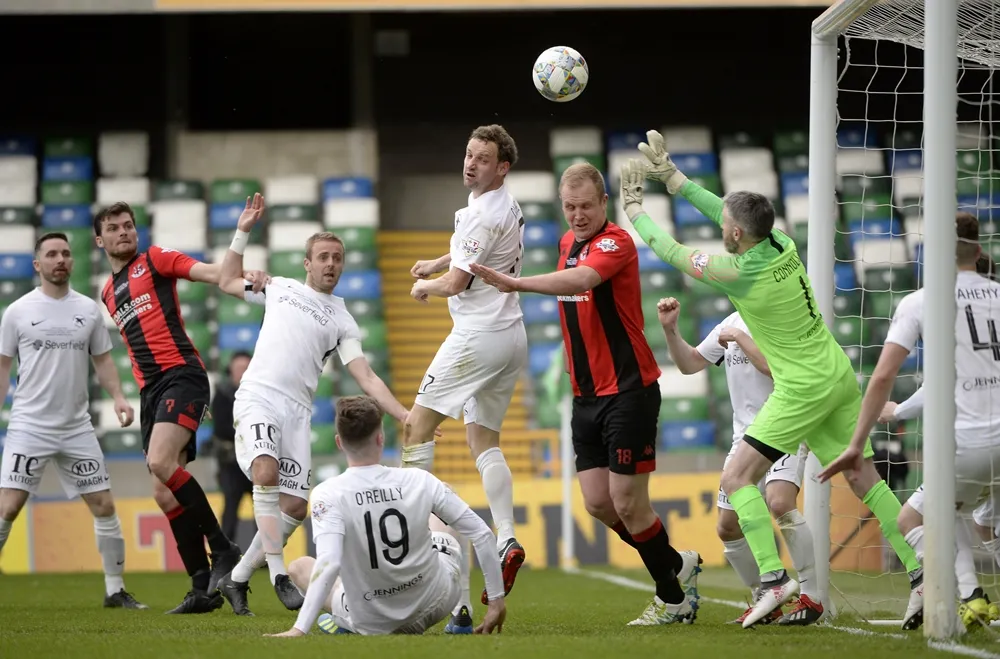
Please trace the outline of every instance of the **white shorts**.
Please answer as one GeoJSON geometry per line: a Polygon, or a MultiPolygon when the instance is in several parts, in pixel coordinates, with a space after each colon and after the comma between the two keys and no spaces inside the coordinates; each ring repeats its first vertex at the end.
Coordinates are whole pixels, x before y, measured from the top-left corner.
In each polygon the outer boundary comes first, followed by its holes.
{"type": "MultiPolygon", "coordinates": [[[[399,621],[377,621],[373,626],[388,629],[394,629],[393,634],[421,634],[450,616],[460,597],[460,567],[463,556],[461,546],[451,534],[444,532],[432,532],[432,542],[437,551],[441,569],[436,583],[430,586],[429,603],[420,614],[409,620],[399,621]]],[[[329,609],[336,625],[357,633],[367,633],[357,631],[351,617],[347,600],[342,581],[338,579],[328,602],[329,609]]]]}
{"type": "MultiPolygon", "coordinates": [[[[991,502],[994,497],[1000,494],[1000,446],[968,447],[961,445],[961,433],[955,433],[958,444],[955,459],[955,502],[959,512],[964,513],[977,504],[982,496],[987,496],[986,502],[972,512],[977,524],[988,527],[992,525],[993,512],[991,502]]],[[[917,512],[923,515],[924,487],[923,483],[908,499],[907,504],[917,512]]]]}
{"type": "Polygon", "coordinates": [[[995,516],[995,509],[992,497],[987,497],[984,502],[974,509],[972,516],[975,523],[980,526],[986,528],[990,528],[994,530],[994,536],[1000,531],[1000,524],[995,516]]]}
{"type": "MultiPolygon", "coordinates": [[[[787,455],[775,462],[758,485],[761,490],[766,490],[767,485],[775,481],[783,481],[791,483],[800,489],[803,475],[804,461],[808,454],[808,450],[803,445],[797,455],[787,455]]],[[[720,486],[718,494],[717,507],[723,510],[734,510],[727,496],[720,486]]],[[[730,461],[742,442],[742,438],[737,438],[734,442],[724,462],[723,470],[730,461]]]]}
{"type": "Polygon", "coordinates": [[[511,400],[519,376],[527,362],[527,340],[523,322],[519,321],[509,328],[494,332],[475,332],[453,330],[439,348],[422,381],[415,400],[416,404],[455,419],[464,412],[465,424],[474,423],[499,432],[511,400]]]}
{"type": "Polygon", "coordinates": [[[238,466],[252,482],[252,462],[259,456],[269,456],[278,461],[280,492],[308,500],[311,483],[311,422],[312,410],[285,396],[276,393],[266,397],[240,387],[236,392],[233,411],[235,431],[235,450],[238,466]]]}
{"type": "Polygon", "coordinates": [[[6,436],[0,468],[0,487],[25,491],[32,494],[36,493],[46,466],[50,459],[55,459],[61,484],[68,498],[111,489],[111,483],[103,453],[94,431],[90,430],[63,438],[47,437],[12,429],[6,436]]]}

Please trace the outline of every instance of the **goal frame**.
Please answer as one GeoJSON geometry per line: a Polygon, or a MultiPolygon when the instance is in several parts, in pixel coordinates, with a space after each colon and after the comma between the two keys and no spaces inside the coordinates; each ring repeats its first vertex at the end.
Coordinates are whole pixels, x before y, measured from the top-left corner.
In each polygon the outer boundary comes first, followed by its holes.
{"type": "MultiPolygon", "coordinates": [[[[955,307],[954,302],[956,233],[952,222],[956,209],[956,175],[957,79],[958,70],[957,21],[959,0],[924,0],[923,178],[924,192],[923,282],[925,291],[924,350],[923,364],[925,397],[923,435],[934,439],[924,445],[924,636],[936,639],[953,638],[957,633],[955,565],[954,465],[955,307]]],[[[875,0],[838,0],[811,25],[811,50],[808,187],[809,203],[808,245],[816,247],[809,250],[807,269],[819,308],[829,328],[833,324],[834,273],[837,206],[838,38],[849,26],[879,2],[875,0]]],[[[815,546],[818,589],[825,607],[832,612],[830,593],[830,483],[819,484],[816,477],[821,468],[815,455],[809,454],[804,481],[805,518],[817,541],[815,546]]]]}

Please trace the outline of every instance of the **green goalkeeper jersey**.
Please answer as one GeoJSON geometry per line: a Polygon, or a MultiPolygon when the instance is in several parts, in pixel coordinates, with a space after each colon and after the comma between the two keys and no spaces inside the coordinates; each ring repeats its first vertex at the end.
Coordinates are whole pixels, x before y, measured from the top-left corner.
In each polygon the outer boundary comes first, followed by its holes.
{"type": "MultiPolygon", "coordinates": [[[[641,239],[663,260],[690,276],[700,280],[727,295],[746,324],[754,340],[768,361],[776,389],[814,389],[820,383],[835,381],[851,366],[849,359],[828,329],[817,306],[810,281],[791,237],[776,229],[765,239],[743,254],[707,254],[679,243],[644,213],[632,222],[641,239]]],[[[721,226],[723,200],[689,180],[680,191],[698,210],[721,226]]]]}

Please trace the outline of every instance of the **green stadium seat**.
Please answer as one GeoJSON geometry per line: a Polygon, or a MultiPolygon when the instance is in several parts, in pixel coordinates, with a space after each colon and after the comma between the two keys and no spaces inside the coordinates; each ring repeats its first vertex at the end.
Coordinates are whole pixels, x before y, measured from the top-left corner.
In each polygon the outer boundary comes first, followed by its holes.
{"type": "Polygon", "coordinates": [[[43,181],[41,185],[41,203],[45,205],[60,206],[77,205],[88,205],[94,202],[94,181],[43,181]]]}
{"type": "MultiPolygon", "coordinates": [[[[234,234],[234,230],[230,229],[216,229],[209,232],[209,246],[213,248],[228,248],[232,241],[234,234]]],[[[261,225],[257,225],[251,230],[248,240],[248,245],[265,245],[265,234],[261,225]]]]}
{"type": "Polygon", "coordinates": [[[709,388],[716,406],[720,405],[720,401],[729,401],[729,394],[728,383],[725,369],[716,367],[708,368],[709,388]]]}
{"type": "Polygon", "coordinates": [[[190,282],[189,280],[178,279],[176,288],[179,302],[191,304],[198,303],[203,303],[208,299],[210,289],[215,288],[203,283],[190,282]]]}
{"type": "Polygon", "coordinates": [[[43,157],[50,158],[80,156],[92,156],[94,152],[92,139],[88,137],[52,137],[45,140],[43,148],[43,157]]]}
{"type": "Polygon", "coordinates": [[[388,415],[385,415],[383,419],[383,426],[385,446],[391,448],[399,446],[398,429],[398,423],[395,419],[388,415]]]}
{"type": "Polygon", "coordinates": [[[525,264],[522,268],[520,277],[528,277],[551,273],[556,270],[554,267],[549,267],[533,264],[525,264]]]}
{"type": "Polygon", "coordinates": [[[870,267],[865,269],[863,273],[863,285],[866,292],[879,291],[891,291],[908,293],[915,290],[915,276],[912,268],[908,264],[904,266],[888,267],[870,267]]]}
{"type": "Polygon", "coordinates": [[[214,334],[207,323],[185,322],[185,328],[187,333],[194,346],[202,356],[203,360],[206,360],[215,344],[215,338],[214,334]]]}
{"type": "Polygon", "coordinates": [[[808,132],[803,130],[795,130],[791,131],[784,131],[776,133],[773,145],[773,149],[776,156],[787,156],[808,155],[809,148],[808,137],[808,132]]]}
{"type": "Polygon", "coordinates": [[[701,187],[719,196],[723,195],[723,189],[720,175],[716,174],[701,174],[690,176],[689,179],[701,187]]]}
{"type": "Polygon", "coordinates": [[[271,275],[297,279],[301,278],[304,274],[304,268],[303,263],[305,256],[304,250],[302,251],[288,251],[270,252],[268,259],[268,270],[271,275]]]}
{"type": "MultiPolygon", "coordinates": [[[[92,229],[88,228],[72,228],[61,230],[67,237],[70,248],[73,252],[74,256],[74,270],[84,262],[90,267],[90,255],[96,249],[94,239],[94,235],[92,229]]],[[[39,235],[43,234],[45,230],[40,230],[39,235]]]]}
{"type": "MultiPolygon", "coordinates": [[[[334,386],[335,395],[340,396],[357,396],[365,393],[356,380],[345,370],[340,372],[340,376],[334,386]]],[[[387,377],[383,377],[382,380],[387,380],[387,377]]]]}
{"type": "Polygon", "coordinates": [[[14,280],[0,281],[0,303],[8,305],[32,290],[36,286],[31,278],[30,279],[14,280]]]}
{"type": "Polygon", "coordinates": [[[674,269],[668,270],[657,270],[641,272],[639,274],[641,290],[647,293],[658,291],[676,291],[684,288],[685,275],[681,272],[674,269]]]}
{"type": "Polygon", "coordinates": [[[74,290],[89,297],[93,295],[91,275],[92,277],[92,268],[88,260],[83,263],[78,263],[74,265],[73,271],[69,281],[70,287],[74,290]]]}
{"type": "Polygon", "coordinates": [[[390,364],[388,348],[372,348],[364,347],[364,353],[366,358],[373,371],[385,380],[388,380],[390,371],[389,362],[390,364]]]}
{"type": "MultiPolygon", "coordinates": [[[[100,439],[100,443],[104,453],[110,456],[117,455],[128,455],[141,454],[142,450],[142,436],[138,427],[120,430],[106,431],[100,439]]],[[[138,426],[138,419],[135,420],[134,426],[138,426]]]]}
{"type": "Polygon", "coordinates": [[[795,173],[808,171],[808,155],[803,154],[797,155],[786,155],[778,156],[776,165],[779,173],[795,173]]]}
{"type": "Polygon", "coordinates": [[[958,177],[974,175],[985,175],[991,172],[993,168],[992,155],[990,151],[968,150],[959,150],[956,155],[957,173],[958,177]]]}
{"type": "Polygon", "coordinates": [[[649,315],[646,314],[644,330],[644,335],[648,344],[655,354],[656,360],[659,362],[667,361],[672,364],[672,358],[667,349],[668,345],[666,339],[665,334],[655,315],[651,321],[649,315]]]}
{"type": "Polygon", "coordinates": [[[208,307],[202,304],[181,303],[180,308],[181,315],[186,324],[194,323],[199,324],[207,323],[210,319],[210,313],[208,307]]]}
{"type": "Polygon", "coordinates": [[[357,321],[362,335],[362,344],[366,350],[386,349],[387,345],[387,327],[384,320],[377,318],[370,318],[357,321]]]}
{"type": "Polygon", "coordinates": [[[716,293],[698,296],[693,299],[695,313],[701,319],[723,318],[729,315],[735,311],[733,306],[728,297],[716,293]]]}
{"type": "Polygon", "coordinates": [[[31,225],[35,223],[36,217],[34,209],[30,207],[2,207],[0,210],[0,226],[5,225],[31,225]]]}
{"type": "Polygon", "coordinates": [[[376,270],[378,267],[378,254],[373,250],[363,250],[358,249],[354,250],[346,250],[344,265],[344,271],[361,271],[376,270]]]}
{"type": "Polygon", "coordinates": [[[831,330],[839,345],[844,346],[857,346],[862,345],[863,331],[863,320],[859,317],[838,317],[833,321],[831,330]]]}
{"type": "MultiPolygon", "coordinates": [[[[956,182],[956,192],[958,196],[974,196],[994,194],[1000,191],[1000,175],[986,173],[980,174],[964,174],[960,172],[956,182]]],[[[2,212],[0,212],[0,218],[2,218],[2,212]]]]}
{"type": "Polygon", "coordinates": [[[862,295],[860,291],[843,291],[834,295],[833,306],[835,315],[839,317],[853,315],[857,316],[861,315],[862,305],[862,295]]]}
{"type": "Polygon", "coordinates": [[[132,205],[133,212],[135,219],[135,226],[138,228],[149,227],[151,224],[150,216],[147,207],[144,205],[138,204],[136,205],[132,205]]]}
{"type": "Polygon", "coordinates": [[[841,204],[843,221],[848,223],[853,221],[883,219],[892,218],[893,214],[892,200],[889,194],[872,193],[861,196],[844,197],[841,204]]]}
{"type": "Polygon", "coordinates": [[[286,205],[276,205],[267,209],[267,219],[272,223],[295,222],[313,222],[320,221],[320,210],[318,206],[313,204],[288,204],[286,205]]]}
{"type": "Polygon", "coordinates": [[[892,179],[889,175],[878,177],[874,176],[850,175],[845,175],[841,177],[841,193],[845,199],[852,199],[859,200],[863,197],[867,197],[871,195],[890,195],[892,191],[892,179]]]}
{"type": "Polygon", "coordinates": [[[232,203],[245,202],[246,198],[257,192],[262,192],[263,189],[260,182],[254,179],[219,179],[212,181],[210,189],[210,198],[213,203],[232,203]]]}
{"type": "Polygon", "coordinates": [[[324,374],[319,378],[316,392],[314,398],[317,399],[328,399],[334,397],[334,383],[331,377],[324,374]]]}
{"type": "Polygon", "coordinates": [[[523,216],[526,222],[547,221],[561,220],[563,219],[558,207],[555,203],[539,202],[522,202],[521,207],[523,216]]]}
{"type": "Polygon", "coordinates": [[[896,125],[894,128],[891,140],[892,141],[891,148],[899,150],[917,149],[921,148],[921,135],[920,131],[896,125]]]}
{"type": "Polygon", "coordinates": [[[245,302],[228,295],[219,295],[216,317],[219,324],[244,324],[262,322],[264,314],[264,306],[245,302]]]}
{"type": "Polygon", "coordinates": [[[372,318],[373,319],[382,317],[384,313],[383,302],[381,299],[354,299],[350,300],[345,300],[346,307],[355,320],[372,318]]]}
{"type": "Polygon", "coordinates": [[[895,380],[890,399],[894,402],[901,403],[913,395],[919,387],[920,383],[915,375],[909,374],[904,375],[900,374],[895,380]]]}
{"type": "Polygon", "coordinates": [[[332,424],[320,424],[311,426],[311,453],[315,456],[333,455],[337,453],[335,438],[335,426],[332,424]]]}
{"type": "Polygon", "coordinates": [[[664,398],[661,403],[659,417],[659,421],[678,421],[707,420],[709,416],[709,403],[706,398],[698,397],[686,397],[684,398],[664,398]]]}
{"type": "Polygon", "coordinates": [[[797,249],[801,250],[807,247],[808,243],[808,222],[796,222],[788,227],[790,236],[796,244],[797,249]]]}
{"type": "MultiPolygon", "coordinates": [[[[543,324],[531,324],[526,326],[526,333],[529,346],[542,343],[550,343],[562,340],[561,325],[557,323],[547,323],[543,324]]],[[[648,311],[644,310],[647,316],[648,311]]]]}
{"type": "Polygon", "coordinates": [[[343,241],[347,252],[361,251],[377,253],[376,229],[373,227],[344,227],[338,229],[336,233],[343,241]]]}
{"type": "Polygon", "coordinates": [[[887,291],[869,291],[864,294],[864,300],[866,309],[865,316],[871,318],[892,318],[894,312],[897,306],[907,293],[903,293],[887,291]]]}
{"type": "MultiPolygon", "coordinates": [[[[153,199],[158,201],[177,200],[204,200],[205,196],[205,190],[204,185],[201,181],[193,180],[164,180],[155,182],[153,189],[153,199]]],[[[268,209],[268,215],[269,219],[273,210],[268,209]]]]}
{"type": "MultiPolygon", "coordinates": [[[[714,399],[711,411],[710,420],[714,421],[719,431],[717,434],[717,445],[727,453],[732,443],[733,417],[733,409],[731,399],[727,393],[714,399]]],[[[713,368],[714,371],[724,371],[724,369],[718,368],[713,368]]]]}

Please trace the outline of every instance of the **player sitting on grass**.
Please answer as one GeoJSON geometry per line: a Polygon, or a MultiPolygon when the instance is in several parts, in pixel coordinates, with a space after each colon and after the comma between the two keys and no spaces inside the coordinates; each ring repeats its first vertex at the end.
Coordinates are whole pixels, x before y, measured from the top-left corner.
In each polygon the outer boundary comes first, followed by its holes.
{"type": "Polygon", "coordinates": [[[296,559],[288,567],[295,584],[307,595],[294,627],[278,636],[302,636],[309,631],[323,607],[330,611],[338,632],[368,635],[393,634],[420,634],[449,617],[461,594],[460,575],[463,558],[457,533],[471,540],[483,569],[488,599],[487,613],[476,633],[501,632],[506,614],[503,579],[495,536],[487,524],[437,478],[425,470],[385,467],[380,464],[384,445],[383,411],[374,399],[364,396],[340,398],[337,405],[336,443],[347,459],[348,467],[343,473],[316,486],[311,495],[312,525],[317,557],[296,559]]]}
{"type": "MultiPolygon", "coordinates": [[[[812,287],[792,239],[774,228],[774,207],[764,195],[746,191],[732,192],[724,200],[687,179],[671,161],[660,133],[648,131],[649,144],[639,144],[649,163],[632,160],[623,169],[623,200],[627,214],[638,233],[660,258],[691,276],[728,295],[768,362],[775,388],[754,419],[722,474],[722,487],[738,515],[740,525],[757,562],[763,593],[743,622],[744,629],[764,619],[799,592],[799,584],[788,576],[778,553],[767,506],[756,484],[783,455],[795,453],[803,439],[822,464],[830,464],[848,446],[860,408],[861,394],[851,362],[833,336],[817,308],[812,287]],[[643,181],[647,175],[664,183],[671,194],[681,194],[703,214],[721,226],[727,255],[710,255],[679,244],[647,215],[642,206],[643,181]]],[[[909,573],[913,592],[923,586],[922,566],[896,526],[901,504],[875,469],[871,444],[865,439],[844,473],[852,490],[878,518],[882,530],[909,573]]]]}
{"type": "MultiPolygon", "coordinates": [[[[657,309],[670,354],[681,373],[688,375],[701,372],[710,366],[725,366],[730,398],[733,408],[733,444],[722,467],[731,460],[745,433],[774,387],[767,361],[753,340],[739,313],[733,313],[715,327],[695,349],[677,332],[677,319],[681,311],[681,304],[673,297],[660,300],[657,309]]],[[[786,455],[769,468],[762,484],[767,504],[785,539],[797,574],[801,593],[798,604],[788,615],[782,615],[781,606],[761,622],[768,623],[777,620],[779,625],[810,625],[824,615],[819,596],[809,588],[815,584],[816,568],[812,534],[796,503],[802,483],[802,470],[808,452],[803,444],[796,455],[786,455]]],[[[725,548],[723,552],[746,587],[751,589],[755,602],[760,591],[760,578],[754,558],[729,499],[720,486],[718,534],[725,548]]],[[[753,608],[749,608],[733,622],[741,623],[753,608]]]]}

